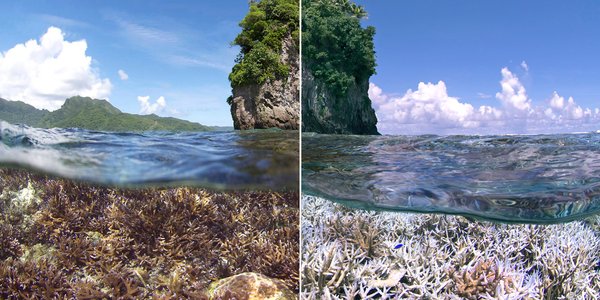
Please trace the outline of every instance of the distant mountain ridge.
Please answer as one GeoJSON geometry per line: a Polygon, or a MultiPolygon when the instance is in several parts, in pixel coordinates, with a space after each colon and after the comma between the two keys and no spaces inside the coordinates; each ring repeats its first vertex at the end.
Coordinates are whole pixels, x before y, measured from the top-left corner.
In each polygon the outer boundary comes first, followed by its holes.
{"type": "Polygon", "coordinates": [[[55,111],[41,110],[20,101],[11,101],[0,98],[0,119],[13,124],[24,124],[35,127],[44,128],[80,128],[92,130],[125,132],[123,131],[208,131],[217,129],[211,127],[188,121],[170,117],[160,117],[156,115],[137,115],[122,112],[105,100],[94,99],[87,97],[76,96],[67,99],[60,109],[55,111]]]}

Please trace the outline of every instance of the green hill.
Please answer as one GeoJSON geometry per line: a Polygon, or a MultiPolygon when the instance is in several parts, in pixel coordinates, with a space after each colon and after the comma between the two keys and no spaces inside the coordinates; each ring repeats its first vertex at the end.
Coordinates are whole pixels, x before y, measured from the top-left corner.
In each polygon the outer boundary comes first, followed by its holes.
{"type": "Polygon", "coordinates": [[[19,101],[11,101],[0,98],[0,119],[8,122],[14,124],[18,123],[31,125],[34,126],[33,124],[39,124],[39,121],[50,111],[44,110],[39,110],[32,106],[23,102],[19,101]]]}
{"type": "Polygon", "coordinates": [[[80,128],[92,130],[111,131],[204,131],[214,130],[213,128],[196,123],[169,117],[160,117],[156,115],[139,115],[124,113],[105,100],[99,100],[86,97],[75,96],[67,99],[61,108],[55,111],[39,110],[29,105],[19,101],[8,101],[0,98],[0,119],[14,124],[18,123],[43,128],[80,128]]]}

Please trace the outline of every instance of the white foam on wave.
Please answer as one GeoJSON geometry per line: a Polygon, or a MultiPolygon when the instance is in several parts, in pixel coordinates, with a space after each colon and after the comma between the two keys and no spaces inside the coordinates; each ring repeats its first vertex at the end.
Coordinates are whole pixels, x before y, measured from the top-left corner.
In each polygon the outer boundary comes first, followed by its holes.
{"type": "Polygon", "coordinates": [[[28,167],[64,176],[69,176],[75,174],[76,171],[74,167],[70,167],[64,163],[60,153],[58,151],[51,149],[40,149],[12,148],[0,143],[0,163],[7,164],[13,164],[28,167]]]}
{"type": "Polygon", "coordinates": [[[78,177],[90,175],[92,167],[100,164],[100,160],[84,153],[75,153],[72,151],[65,151],[53,148],[53,145],[76,142],[81,140],[76,133],[68,130],[55,128],[49,129],[36,128],[25,125],[16,125],[0,120],[0,164],[16,165],[22,167],[31,168],[61,176],[68,177],[78,177]],[[27,138],[32,144],[14,145],[7,144],[1,140],[13,138],[18,139],[27,138]]]}
{"type": "Polygon", "coordinates": [[[26,125],[16,125],[0,120],[0,134],[3,136],[14,136],[21,135],[27,137],[38,144],[45,145],[67,143],[79,140],[74,134],[62,129],[55,128],[47,129],[31,127],[26,125]]]}

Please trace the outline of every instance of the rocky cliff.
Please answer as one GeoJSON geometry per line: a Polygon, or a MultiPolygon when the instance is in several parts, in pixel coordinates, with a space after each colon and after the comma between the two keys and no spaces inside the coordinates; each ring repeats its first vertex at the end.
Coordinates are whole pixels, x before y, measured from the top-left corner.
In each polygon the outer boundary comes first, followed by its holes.
{"type": "Polygon", "coordinates": [[[261,84],[250,84],[232,87],[232,96],[230,100],[230,107],[235,129],[271,128],[292,129],[299,129],[300,108],[299,87],[300,83],[299,72],[299,50],[294,41],[291,34],[284,38],[279,56],[281,63],[289,67],[289,71],[287,76],[278,78],[270,79],[261,84]]]}
{"type": "Polygon", "coordinates": [[[330,91],[325,83],[315,78],[310,69],[303,67],[302,74],[302,130],[308,132],[326,133],[347,134],[378,134],[376,126],[377,121],[375,112],[368,97],[368,91],[369,83],[367,79],[359,83],[353,83],[348,88],[347,95],[342,98],[337,97],[330,91]]]}

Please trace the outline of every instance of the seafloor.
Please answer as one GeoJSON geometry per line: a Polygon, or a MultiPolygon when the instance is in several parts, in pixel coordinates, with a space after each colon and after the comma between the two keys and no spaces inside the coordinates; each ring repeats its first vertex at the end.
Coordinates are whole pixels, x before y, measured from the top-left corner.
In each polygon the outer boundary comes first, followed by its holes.
{"type": "Polygon", "coordinates": [[[298,192],[214,192],[196,188],[153,188],[133,190],[94,186],[83,183],[54,178],[22,170],[0,169],[0,291],[0,298],[38,298],[42,299],[61,298],[93,299],[98,298],[158,298],[165,299],[206,298],[204,292],[210,282],[242,272],[254,272],[282,280],[293,291],[298,292],[298,249],[299,231],[298,192]]]}
{"type": "Polygon", "coordinates": [[[301,299],[394,299],[398,298],[421,299],[600,299],[600,216],[563,224],[541,225],[503,224],[468,219],[460,216],[425,214],[414,214],[353,210],[321,198],[304,196],[302,200],[301,299]]]}

